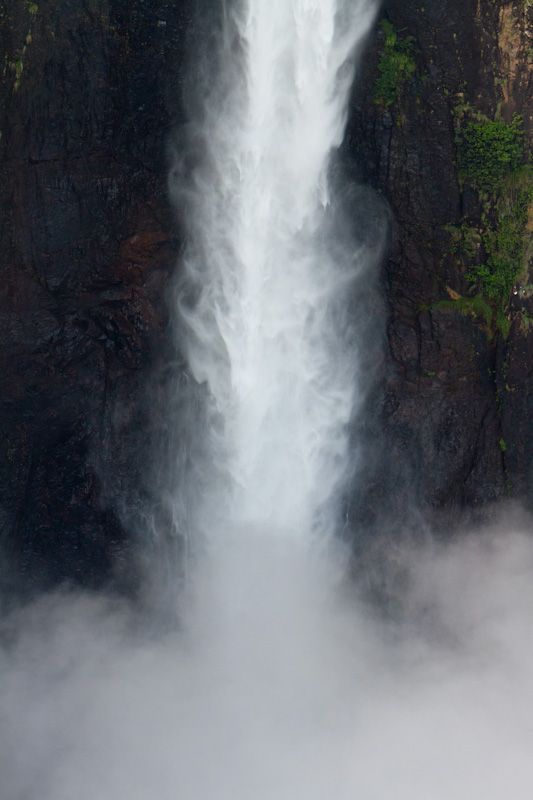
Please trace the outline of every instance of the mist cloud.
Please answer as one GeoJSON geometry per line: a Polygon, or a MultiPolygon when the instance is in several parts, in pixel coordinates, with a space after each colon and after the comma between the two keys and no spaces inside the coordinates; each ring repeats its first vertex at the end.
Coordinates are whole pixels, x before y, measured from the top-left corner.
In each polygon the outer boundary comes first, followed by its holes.
{"type": "Polygon", "coordinates": [[[403,609],[401,621],[388,621],[355,597],[345,578],[342,555],[304,552],[299,544],[260,539],[245,547],[241,542],[199,562],[189,577],[180,631],[155,638],[142,630],[131,611],[101,599],[60,595],[42,600],[10,619],[2,656],[1,727],[1,796],[7,800],[122,800],[182,798],[230,800],[319,800],[359,798],[502,800],[529,797],[533,786],[532,741],[533,543],[528,532],[492,530],[449,546],[405,554],[406,581],[397,607],[403,609]]]}

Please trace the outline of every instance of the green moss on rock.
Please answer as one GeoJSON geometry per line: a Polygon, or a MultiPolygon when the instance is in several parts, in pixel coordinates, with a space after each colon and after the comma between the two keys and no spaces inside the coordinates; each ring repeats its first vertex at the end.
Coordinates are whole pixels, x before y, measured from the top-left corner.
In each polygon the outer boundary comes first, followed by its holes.
{"type": "Polygon", "coordinates": [[[380,23],[385,36],[385,46],[378,65],[379,74],[375,86],[375,103],[382,103],[387,107],[398,101],[399,95],[406,81],[414,76],[416,70],[416,66],[413,56],[413,37],[400,37],[390,22],[385,19],[380,23]]]}

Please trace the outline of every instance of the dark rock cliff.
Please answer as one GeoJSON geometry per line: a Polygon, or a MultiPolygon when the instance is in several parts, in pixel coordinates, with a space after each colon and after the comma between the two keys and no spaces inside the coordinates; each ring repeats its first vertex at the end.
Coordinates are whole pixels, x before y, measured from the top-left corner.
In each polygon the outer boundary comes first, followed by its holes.
{"type": "MultiPolygon", "coordinates": [[[[1,181],[0,186],[0,326],[2,332],[0,466],[2,543],[13,582],[42,588],[65,580],[95,587],[117,574],[116,565],[124,562],[122,582],[127,581],[133,513],[142,514],[149,422],[147,388],[168,341],[164,294],[180,245],[166,191],[168,135],[178,119],[182,56],[192,2],[164,0],[5,0],[0,3],[0,34],[4,56],[0,84],[1,181]]],[[[352,501],[352,520],[365,508],[365,521],[377,520],[386,503],[398,513],[409,504],[439,512],[480,507],[511,494],[529,500],[533,436],[532,309],[526,274],[504,310],[509,328],[484,319],[467,304],[452,304],[473,294],[467,279],[468,259],[454,250],[451,230],[482,228],[484,204],[476,187],[459,180],[457,165],[458,113],[510,120],[516,111],[524,118],[526,159],[530,140],[530,78],[533,67],[533,10],[528,2],[506,4],[500,0],[450,0],[420,4],[406,0],[387,0],[380,15],[390,22],[414,68],[404,66],[392,98],[376,96],[388,29],[378,25],[366,55],[363,79],[354,94],[347,146],[364,180],[387,197],[392,215],[391,249],[382,280],[387,309],[387,350],[382,376],[371,403],[379,412],[368,426],[370,452],[360,494],[352,501]]]]}
{"type": "Polygon", "coordinates": [[[175,263],[178,248],[166,191],[167,137],[179,111],[180,56],[188,19],[187,4],[152,0],[24,0],[0,4],[0,35],[5,55],[1,77],[0,140],[2,159],[0,190],[0,299],[1,357],[0,468],[2,541],[9,565],[5,580],[43,588],[63,580],[97,586],[109,578],[115,561],[127,559],[128,537],[123,522],[127,507],[138,505],[147,433],[147,382],[165,340],[164,286],[175,263]]]}
{"type": "Polygon", "coordinates": [[[413,505],[434,517],[485,506],[508,496],[531,501],[533,444],[532,365],[533,332],[529,323],[532,310],[530,266],[528,261],[531,209],[524,229],[524,264],[517,266],[515,283],[500,297],[475,305],[476,286],[467,279],[469,268],[484,261],[483,242],[487,230],[498,229],[498,211],[490,195],[458,173],[458,150],[461,133],[470,122],[501,120],[511,125],[514,113],[521,114],[523,163],[528,163],[532,139],[533,9],[530,3],[475,0],[420,3],[385,1],[365,64],[365,76],[354,96],[348,144],[361,168],[361,176],[387,198],[392,210],[392,245],[382,282],[387,305],[387,348],[384,380],[373,399],[379,402],[379,415],[370,437],[376,436],[374,466],[365,483],[367,519],[379,519],[381,510],[389,508],[402,520],[413,505]],[[393,53],[408,54],[394,74],[396,85],[381,78],[393,53]],[[457,238],[469,233],[473,239],[472,249],[458,247],[457,238]],[[381,431],[386,445],[379,453],[381,431]],[[407,59],[413,66],[401,68],[407,59]]]}

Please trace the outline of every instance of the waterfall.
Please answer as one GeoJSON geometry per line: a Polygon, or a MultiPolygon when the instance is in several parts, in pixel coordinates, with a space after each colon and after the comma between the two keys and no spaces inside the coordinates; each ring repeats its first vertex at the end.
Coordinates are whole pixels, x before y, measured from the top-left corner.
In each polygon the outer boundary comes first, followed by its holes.
{"type": "Polygon", "coordinates": [[[3,800],[371,800],[530,799],[533,785],[531,758],[533,555],[530,517],[496,518],[493,530],[411,550],[396,543],[393,521],[388,536],[397,581],[389,590],[398,617],[393,623],[362,602],[333,543],[343,489],[354,457],[347,432],[359,408],[367,377],[358,325],[367,264],[372,261],[374,228],[351,235],[349,207],[330,176],[342,137],[358,54],[376,7],[361,0],[220,0],[220,16],[204,20],[204,57],[196,59],[189,87],[191,115],[177,181],[170,183],[189,232],[177,300],[180,343],[187,354],[195,402],[177,399],[191,432],[190,450],[172,473],[189,476],[175,481],[176,528],[188,528],[198,546],[180,601],[180,629],[146,630],[144,616],[117,599],[62,590],[14,611],[0,631],[0,795],[3,800]],[[194,425],[195,403],[202,392],[207,401],[194,425]]]}
{"type": "Polygon", "coordinates": [[[215,539],[224,531],[247,533],[260,532],[323,540],[332,534],[337,516],[336,500],[346,475],[348,458],[348,426],[358,401],[358,361],[348,310],[355,279],[365,262],[348,229],[343,232],[344,247],[334,229],[335,204],[329,178],[332,156],[343,140],[349,94],[357,55],[374,16],[375,3],[365,0],[252,0],[223,5],[218,53],[204,66],[205,86],[195,74],[196,119],[191,120],[191,144],[202,151],[185,191],[190,244],[184,265],[187,290],[179,305],[184,334],[182,342],[195,380],[208,383],[211,402],[210,458],[215,470],[201,500],[203,533],[215,539]]]}

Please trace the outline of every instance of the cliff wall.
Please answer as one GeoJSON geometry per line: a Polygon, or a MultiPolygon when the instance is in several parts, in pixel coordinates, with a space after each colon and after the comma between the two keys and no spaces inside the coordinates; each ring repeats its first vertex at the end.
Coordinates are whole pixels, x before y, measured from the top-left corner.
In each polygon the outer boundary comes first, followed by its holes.
{"type": "MultiPolygon", "coordinates": [[[[157,0],[22,0],[0,3],[0,35],[4,56],[0,80],[0,261],[1,397],[0,422],[1,531],[10,574],[30,588],[44,588],[64,580],[94,587],[117,575],[128,585],[131,536],[145,503],[150,399],[147,392],[170,345],[164,295],[181,246],[166,188],[168,138],[180,118],[180,86],[187,27],[194,3],[157,0]]],[[[499,0],[447,0],[423,4],[405,0],[386,0],[364,62],[364,75],[353,96],[346,150],[358,167],[361,179],[383,194],[391,208],[390,252],[381,279],[387,319],[386,357],[370,405],[378,411],[365,425],[368,456],[359,489],[351,498],[351,521],[379,522],[384,507],[398,515],[411,506],[433,514],[477,508],[510,496],[530,502],[533,434],[533,315],[529,239],[533,226],[528,166],[532,139],[533,5],[499,0]],[[480,159],[492,163],[488,140],[503,146],[492,185],[476,168],[474,146],[480,139],[489,150],[480,159]]]]}
{"type": "Polygon", "coordinates": [[[472,0],[422,3],[387,0],[365,62],[365,77],[354,96],[349,145],[361,169],[361,176],[389,200],[393,217],[390,255],[383,274],[383,292],[387,305],[387,348],[384,380],[375,399],[379,404],[378,422],[372,433],[379,445],[379,432],[385,431],[385,447],[365,485],[371,518],[395,501],[397,514],[413,504],[431,515],[482,507],[509,496],[531,503],[533,449],[531,223],[533,216],[530,163],[532,136],[533,7],[530,3],[472,0]]]}
{"type": "Polygon", "coordinates": [[[0,4],[0,34],[4,56],[0,81],[1,215],[0,242],[0,309],[2,394],[0,416],[1,531],[10,569],[4,580],[25,578],[29,587],[44,587],[64,580],[94,586],[108,579],[118,561],[127,559],[131,532],[123,519],[140,504],[148,433],[148,385],[166,336],[165,286],[176,261],[179,244],[167,195],[167,139],[179,113],[181,55],[189,16],[187,4],[152,0],[24,0],[0,4]]]}

